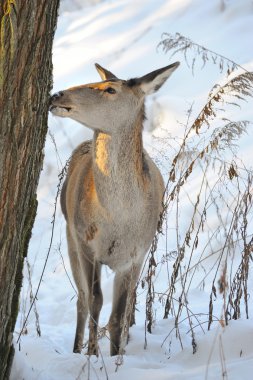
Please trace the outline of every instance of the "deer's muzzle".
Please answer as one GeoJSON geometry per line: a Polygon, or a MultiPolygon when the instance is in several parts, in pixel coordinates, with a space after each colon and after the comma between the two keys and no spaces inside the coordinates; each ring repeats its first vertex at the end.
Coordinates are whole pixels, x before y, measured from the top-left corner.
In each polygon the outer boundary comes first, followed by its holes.
{"type": "Polygon", "coordinates": [[[64,103],[63,99],[64,93],[63,91],[59,91],[51,96],[50,101],[49,111],[58,116],[65,116],[64,111],[70,112],[70,111],[72,107],[70,107],[66,105],[64,105],[64,103]]]}

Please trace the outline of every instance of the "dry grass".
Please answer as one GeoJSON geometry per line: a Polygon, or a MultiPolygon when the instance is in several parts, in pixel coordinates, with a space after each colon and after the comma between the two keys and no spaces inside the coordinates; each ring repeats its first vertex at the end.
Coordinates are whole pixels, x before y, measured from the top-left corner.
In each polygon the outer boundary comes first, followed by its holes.
{"type": "MultiPolygon", "coordinates": [[[[146,321],[147,331],[151,333],[151,327],[154,322],[154,307],[158,301],[164,305],[164,319],[173,316],[176,334],[181,343],[180,323],[187,318],[192,341],[193,353],[196,353],[197,345],[194,328],[205,324],[209,330],[213,321],[219,321],[223,327],[231,318],[236,319],[240,317],[244,306],[244,315],[248,318],[248,284],[249,269],[253,248],[252,225],[253,214],[252,209],[252,186],[253,170],[245,166],[237,152],[237,142],[247,131],[249,120],[230,120],[226,117],[227,107],[240,107],[243,102],[253,95],[253,73],[246,70],[240,65],[225,57],[201,46],[178,33],[174,36],[167,34],[161,44],[165,52],[173,51],[173,55],[177,53],[183,54],[188,65],[193,72],[197,59],[201,59],[203,68],[208,60],[219,66],[221,72],[226,71],[225,83],[214,85],[208,94],[206,103],[192,121],[192,106],[188,112],[184,137],[174,157],[170,157],[171,163],[164,198],[164,206],[158,231],[150,251],[147,274],[141,284],[147,290],[146,305],[146,321]],[[176,256],[172,270],[168,271],[168,282],[163,290],[156,290],[155,279],[160,270],[159,266],[163,266],[171,260],[171,256],[167,249],[162,261],[157,249],[162,223],[167,245],[169,239],[176,242],[176,247],[173,251],[176,256]],[[196,312],[191,311],[190,291],[198,286],[211,294],[207,300],[207,320],[202,323],[196,312]],[[214,311],[214,300],[220,296],[222,300],[221,316],[217,317],[214,311]],[[173,218],[174,229],[167,230],[164,221],[173,218]],[[236,75],[235,70],[243,71],[236,75]],[[182,203],[187,210],[182,209],[182,203]],[[191,64],[188,60],[191,55],[191,64]],[[191,188],[194,182],[194,190],[191,188]]],[[[226,379],[225,364],[223,360],[223,372],[226,379]]],[[[221,342],[221,356],[223,355],[221,342]]]]}

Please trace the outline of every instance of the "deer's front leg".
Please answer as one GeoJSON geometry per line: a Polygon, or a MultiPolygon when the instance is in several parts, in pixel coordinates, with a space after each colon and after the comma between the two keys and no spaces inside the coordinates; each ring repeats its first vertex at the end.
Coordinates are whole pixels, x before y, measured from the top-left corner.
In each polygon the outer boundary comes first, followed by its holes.
{"type": "Polygon", "coordinates": [[[96,262],[93,266],[93,273],[90,274],[90,278],[89,304],[90,315],[89,332],[88,355],[94,355],[98,356],[98,348],[97,337],[98,327],[99,315],[102,307],[103,299],[102,293],[100,285],[101,268],[101,264],[96,262]]]}
{"type": "Polygon", "coordinates": [[[132,315],[134,311],[135,288],[139,273],[140,269],[139,265],[137,266],[133,265],[130,271],[122,273],[123,272],[116,273],[114,281],[113,302],[112,312],[109,321],[110,343],[110,352],[111,356],[122,354],[128,338],[128,334],[129,328],[133,319],[132,315]]]}

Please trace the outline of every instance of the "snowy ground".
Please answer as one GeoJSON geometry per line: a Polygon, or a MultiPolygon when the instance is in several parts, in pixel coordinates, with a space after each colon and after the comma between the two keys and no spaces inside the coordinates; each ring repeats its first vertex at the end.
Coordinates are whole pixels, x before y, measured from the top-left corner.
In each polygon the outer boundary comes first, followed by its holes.
{"type": "MultiPolygon", "coordinates": [[[[81,1],[65,1],[59,17],[53,52],[54,68],[54,91],[80,84],[99,80],[94,65],[96,61],[123,79],[142,75],[180,59],[182,64],[157,95],[147,100],[147,114],[149,118],[145,126],[144,137],[145,146],[160,164],[165,177],[170,169],[170,160],[161,154],[166,147],[154,137],[167,138],[182,136],[184,129],[182,125],[186,120],[186,111],[193,102],[195,115],[203,104],[211,87],[223,76],[211,62],[202,71],[197,63],[194,77],[181,55],[172,58],[157,47],[163,32],[180,33],[203,45],[232,59],[249,70],[253,70],[252,42],[253,28],[253,0],[166,0],[119,0],[89,1],[89,6],[83,8],[81,1]]],[[[174,318],[163,319],[163,306],[158,301],[155,305],[156,319],[152,334],[147,334],[147,346],[144,350],[145,336],[145,291],[139,290],[137,324],[131,328],[130,339],[123,361],[116,367],[116,359],[109,356],[109,340],[104,336],[100,341],[101,354],[98,359],[72,353],[76,315],[75,305],[76,301],[75,292],[66,273],[71,276],[66,247],[64,222],[59,206],[56,213],[56,225],[52,249],[36,304],[42,337],[37,337],[35,313],[33,309],[27,325],[27,334],[22,336],[16,352],[11,376],[12,380],[24,380],[121,379],[144,380],[217,379],[252,379],[253,353],[253,305],[250,304],[250,318],[231,322],[225,329],[217,322],[212,325],[211,331],[196,329],[197,353],[193,355],[188,324],[182,319],[180,331],[183,345],[183,350],[174,332],[168,335],[174,326],[174,318]],[[222,372],[225,367],[227,373],[222,376],[222,372]]],[[[47,140],[45,151],[45,162],[38,192],[39,207],[28,256],[33,294],[37,286],[49,244],[58,174],[74,147],[83,140],[91,137],[91,132],[70,120],[62,120],[49,116],[50,135],[47,140]]],[[[106,267],[103,274],[104,304],[100,320],[101,327],[106,325],[110,313],[113,275],[106,267]]],[[[14,336],[16,340],[30,304],[30,289],[27,265],[24,271],[24,283],[20,305],[20,312],[14,336]]],[[[209,293],[193,286],[189,293],[193,313],[204,313],[208,311],[209,293]]],[[[247,136],[241,139],[239,153],[247,164],[252,165],[252,133],[249,129],[247,136]]],[[[167,288],[167,269],[157,277],[156,286],[164,292],[167,288]]],[[[251,104],[236,112],[243,113],[242,118],[253,121],[251,104]]],[[[189,200],[186,196],[180,212],[187,218],[189,200]]],[[[169,237],[167,251],[176,250],[176,240],[169,237]]],[[[162,238],[158,252],[165,253],[165,244],[162,238]]],[[[221,312],[221,304],[216,304],[218,318],[221,312]]],[[[202,278],[197,273],[195,277],[196,285],[202,278]]],[[[192,192],[197,185],[196,178],[192,184],[192,192]]],[[[172,230],[175,221],[171,218],[169,222],[172,230]]],[[[253,290],[253,282],[251,278],[249,292],[253,290]]],[[[172,259],[168,264],[170,271],[173,264],[172,259]]]]}

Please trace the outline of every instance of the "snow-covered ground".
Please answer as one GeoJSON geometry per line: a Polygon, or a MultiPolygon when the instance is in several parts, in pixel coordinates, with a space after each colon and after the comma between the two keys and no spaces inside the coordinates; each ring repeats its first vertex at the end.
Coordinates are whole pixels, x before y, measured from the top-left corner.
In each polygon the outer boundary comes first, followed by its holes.
{"type": "MultiPolygon", "coordinates": [[[[96,61],[123,79],[140,76],[177,60],[181,60],[181,65],[159,92],[147,100],[147,117],[144,134],[145,147],[159,163],[166,180],[171,166],[170,160],[176,152],[168,153],[170,141],[175,149],[175,139],[183,136],[187,109],[193,104],[193,116],[197,115],[211,87],[225,77],[211,61],[202,71],[200,63],[196,63],[194,77],[181,54],[172,58],[157,47],[164,32],[174,33],[178,32],[206,47],[232,59],[248,70],[253,70],[253,0],[110,0],[86,2],[65,0],[60,13],[53,51],[54,73],[54,91],[84,83],[98,81],[98,75],[94,67],[96,61]]],[[[109,357],[109,340],[106,335],[99,340],[101,355],[97,358],[72,353],[76,319],[76,293],[69,278],[71,274],[67,253],[64,221],[59,206],[56,212],[55,233],[51,252],[36,303],[41,336],[37,336],[35,312],[31,312],[26,328],[26,334],[22,335],[16,350],[11,376],[11,380],[58,380],[87,379],[147,380],[212,379],[252,379],[253,355],[253,306],[251,300],[249,305],[250,319],[246,319],[244,313],[240,320],[230,322],[225,329],[221,323],[214,322],[209,332],[206,325],[207,316],[199,316],[204,329],[196,328],[197,352],[193,355],[188,323],[181,316],[180,329],[182,347],[173,330],[174,318],[163,319],[163,304],[156,299],[154,304],[155,320],[152,334],[146,334],[147,344],[145,348],[145,303],[146,289],[139,289],[136,318],[137,324],[130,329],[130,340],[123,358],[109,357]]],[[[20,311],[14,335],[15,343],[30,304],[30,278],[34,295],[44,264],[50,240],[54,202],[58,180],[57,176],[75,146],[92,136],[91,131],[69,120],[49,117],[49,134],[45,149],[45,161],[38,191],[39,208],[29,251],[30,276],[27,265],[24,271],[24,283],[20,303],[20,311]]],[[[206,287],[202,291],[197,285],[202,279],[203,271],[195,272],[194,282],[189,293],[191,311],[197,315],[208,312],[209,296],[208,287],[213,279],[206,279],[206,287]]],[[[113,276],[109,269],[103,268],[103,285],[104,303],[100,320],[100,327],[106,326],[110,314],[113,276]]],[[[175,235],[175,219],[169,214],[168,221],[168,240],[161,239],[158,249],[157,260],[162,262],[162,254],[177,250],[175,235]]],[[[170,257],[156,272],[156,291],[165,292],[168,287],[167,269],[171,273],[174,260],[170,257]]],[[[238,154],[248,165],[252,165],[252,124],[248,130],[248,135],[241,138],[238,154]]],[[[184,220],[191,216],[191,202],[186,195],[179,206],[183,229],[184,220]]],[[[241,109],[237,109],[237,119],[247,119],[253,121],[252,103],[248,103],[241,109]]],[[[191,183],[192,194],[198,186],[198,178],[194,177],[191,183]]],[[[216,314],[220,319],[222,304],[217,301],[216,314]]],[[[250,277],[248,290],[252,297],[253,281],[250,277]]],[[[217,249],[217,240],[212,248],[217,249]]]]}

